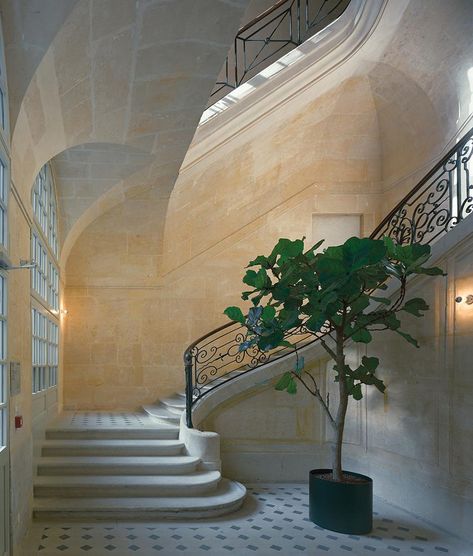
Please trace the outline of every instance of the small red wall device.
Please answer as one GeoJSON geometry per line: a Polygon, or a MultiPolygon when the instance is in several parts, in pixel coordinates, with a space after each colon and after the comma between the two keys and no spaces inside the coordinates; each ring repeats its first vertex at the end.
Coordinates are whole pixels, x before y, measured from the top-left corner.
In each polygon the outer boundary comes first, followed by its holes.
{"type": "Polygon", "coordinates": [[[15,429],[17,429],[22,428],[23,424],[23,417],[21,416],[15,416],[15,429]]]}

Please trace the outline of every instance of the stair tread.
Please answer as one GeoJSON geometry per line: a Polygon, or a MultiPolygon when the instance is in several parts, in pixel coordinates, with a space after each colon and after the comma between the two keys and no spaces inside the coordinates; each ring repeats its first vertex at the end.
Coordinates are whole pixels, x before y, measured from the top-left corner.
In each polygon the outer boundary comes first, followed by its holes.
{"type": "Polygon", "coordinates": [[[167,409],[163,406],[153,405],[146,405],[148,406],[143,406],[144,410],[149,414],[154,417],[159,417],[157,418],[178,422],[180,419],[180,415],[173,413],[167,409]]]}
{"type": "Polygon", "coordinates": [[[37,458],[36,465],[52,465],[56,466],[79,465],[127,465],[179,465],[197,463],[201,461],[198,457],[182,455],[174,456],[71,456],[45,457],[37,458]]]}
{"type": "Polygon", "coordinates": [[[183,447],[185,444],[177,439],[49,439],[42,442],[42,447],[63,446],[77,446],[98,447],[107,446],[112,447],[157,446],[176,446],[183,447]]]}
{"type": "Polygon", "coordinates": [[[79,427],[71,425],[52,427],[47,427],[46,432],[72,432],[81,432],[112,431],[114,432],[120,430],[129,433],[135,433],[144,430],[155,431],[166,430],[164,431],[173,430],[179,430],[179,428],[174,425],[168,424],[160,424],[153,422],[152,424],[148,424],[138,427],[124,426],[95,426],[79,427]]]}
{"type": "Polygon", "coordinates": [[[41,476],[35,477],[35,486],[58,486],[62,488],[66,488],[70,486],[119,486],[117,487],[142,485],[147,486],[161,486],[183,488],[203,484],[212,483],[220,479],[220,471],[197,471],[183,475],[144,475],[136,476],[122,475],[106,476],[100,475],[74,476],[60,476],[59,482],[57,476],[41,476]]]}
{"type": "MultiPolygon", "coordinates": [[[[119,512],[122,510],[126,512],[131,510],[156,511],[164,512],[168,510],[174,511],[199,510],[205,511],[211,508],[235,503],[244,498],[246,494],[246,488],[239,483],[225,479],[221,479],[216,489],[208,494],[202,495],[181,497],[177,496],[150,497],[136,498],[128,497],[108,498],[35,498],[34,503],[34,511],[63,511],[78,512],[82,511],[91,512],[98,510],[119,512]]],[[[132,518],[132,514],[126,513],[126,518],[132,518]]]]}
{"type": "Polygon", "coordinates": [[[179,396],[175,396],[175,397],[164,398],[160,400],[161,403],[165,405],[171,406],[176,408],[185,409],[186,403],[185,405],[185,400],[179,396]]]}

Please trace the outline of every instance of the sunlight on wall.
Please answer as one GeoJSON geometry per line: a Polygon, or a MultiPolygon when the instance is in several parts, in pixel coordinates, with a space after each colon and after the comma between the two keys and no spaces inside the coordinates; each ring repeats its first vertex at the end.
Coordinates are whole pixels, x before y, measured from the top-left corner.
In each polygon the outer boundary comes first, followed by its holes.
{"type": "Polygon", "coordinates": [[[469,110],[469,114],[470,116],[473,112],[473,67],[471,67],[467,72],[468,79],[470,88],[470,95],[471,93],[470,99],[469,110]]]}

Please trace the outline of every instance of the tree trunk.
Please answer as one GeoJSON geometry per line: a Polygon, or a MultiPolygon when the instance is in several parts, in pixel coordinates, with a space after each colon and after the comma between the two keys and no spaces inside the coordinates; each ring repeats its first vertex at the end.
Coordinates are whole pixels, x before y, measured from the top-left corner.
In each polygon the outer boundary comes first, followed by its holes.
{"type": "Polygon", "coordinates": [[[348,395],[344,368],[345,362],[343,339],[343,332],[337,332],[337,336],[336,340],[337,346],[337,364],[339,380],[339,404],[335,421],[335,442],[333,450],[332,463],[332,475],[334,481],[342,481],[342,446],[345,420],[348,404],[348,395]]]}

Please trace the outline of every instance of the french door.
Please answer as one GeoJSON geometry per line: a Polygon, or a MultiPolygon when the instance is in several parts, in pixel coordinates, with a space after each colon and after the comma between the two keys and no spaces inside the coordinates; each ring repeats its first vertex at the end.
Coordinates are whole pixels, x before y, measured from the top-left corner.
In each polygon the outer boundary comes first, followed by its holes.
{"type": "Polygon", "coordinates": [[[0,556],[7,556],[10,554],[9,545],[10,541],[9,514],[9,477],[8,422],[8,410],[9,380],[7,364],[7,333],[6,308],[7,304],[6,295],[6,278],[0,273],[0,556]]]}

